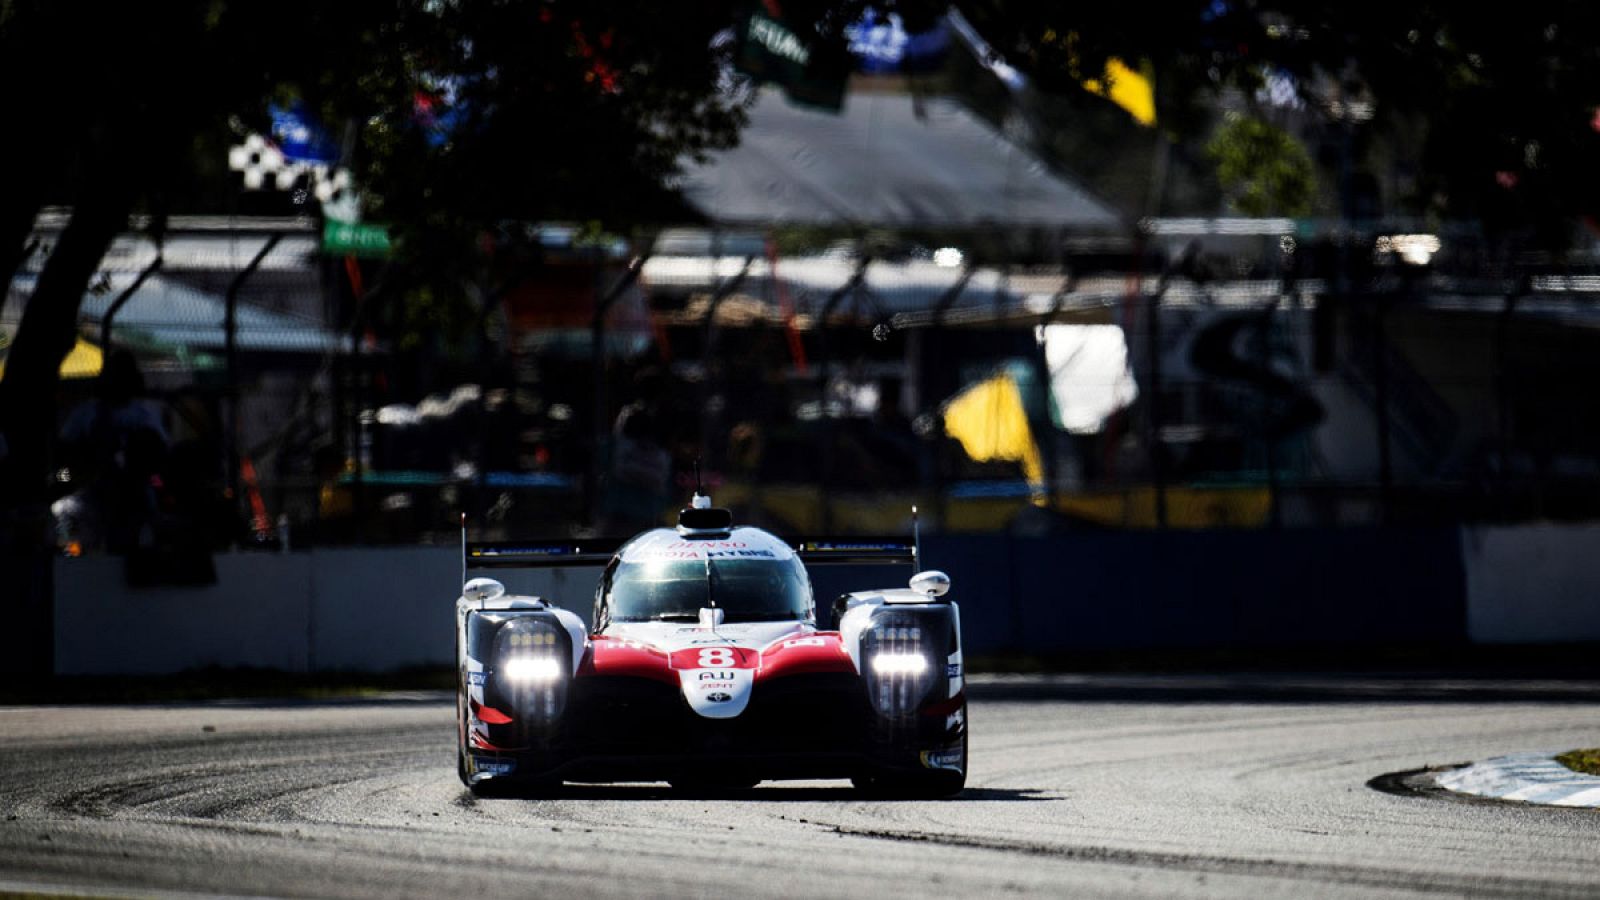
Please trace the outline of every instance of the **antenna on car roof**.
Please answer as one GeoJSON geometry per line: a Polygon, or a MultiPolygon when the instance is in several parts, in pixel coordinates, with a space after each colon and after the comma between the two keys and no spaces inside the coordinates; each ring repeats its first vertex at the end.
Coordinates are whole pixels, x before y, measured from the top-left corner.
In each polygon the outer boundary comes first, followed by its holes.
{"type": "Polygon", "coordinates": [[[726,509],[714,508],[710,498],[703,493],[700,458],[695,459],[696,491],[689,504],[679,511],[678,534],[688,537],[701,537],[726,536],[732,530],[732,513],[726,509]]]}

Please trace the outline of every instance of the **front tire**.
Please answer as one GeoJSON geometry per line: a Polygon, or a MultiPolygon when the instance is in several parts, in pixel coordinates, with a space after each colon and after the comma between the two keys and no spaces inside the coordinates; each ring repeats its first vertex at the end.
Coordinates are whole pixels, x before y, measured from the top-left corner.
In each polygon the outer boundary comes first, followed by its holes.
{"type": "Polygon", "coordinates": [[[946,770],[933,770],[924,772],[894,772],[888,771],[859,775],[852,778],[852,784],[859,791],[869,796],[893,799],[942,799],[957,796],[965,787],[965,773],[946,770]]]}
{"type": "Polygon", "coordinates": [[[482,799],[539,799],[553,796],[559,792],[563,786],[563,782],[557,778],[541,777],[528,778],[522,777],[502,778],[486,779],[473,784],[468,784],[468,788],[474,797],[482,799]]]}
{"type": "Polygon", "coordinates": [[[954,797],[964,790],[969,759],[968,748],[968,732],[964,724],[961,733],[961,769],[886,769],[863,773],[852,777],[852,784],[863,793],[876,796],[913,799],[937,799],[954,797]]]}

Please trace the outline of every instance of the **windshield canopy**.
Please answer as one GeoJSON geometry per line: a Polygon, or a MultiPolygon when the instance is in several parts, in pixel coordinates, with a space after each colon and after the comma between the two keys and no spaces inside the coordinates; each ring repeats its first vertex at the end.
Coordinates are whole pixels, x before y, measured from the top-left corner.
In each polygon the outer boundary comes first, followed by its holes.
{"type": "Polygon", "coordinates": [[[810,586],[803,564],[796,558],[783,559],[660,559],[620,563],[611,576],[607,592],[610,620],[621,622],[664,620],[696,621],[701,607],[721,607],[727,621],[806,620],[811,614],[810,586]]]}

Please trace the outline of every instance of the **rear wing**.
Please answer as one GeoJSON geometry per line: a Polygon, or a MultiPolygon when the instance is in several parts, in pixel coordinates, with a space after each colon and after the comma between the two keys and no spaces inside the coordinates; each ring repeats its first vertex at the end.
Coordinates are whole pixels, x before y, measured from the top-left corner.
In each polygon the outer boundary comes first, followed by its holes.
{"type": "Polygon", "coordinates": [[[467,533],[467,517],[462,513],[461,520],[462,581],[464,586],[468,581],[470,572],[477,569],[502,568],[535,568],[601,566],[608,564],[622,542],[613,540],[571,541],[468,542],[467,533]]]}
{"type": "Polygon", "coordinates": [[[606,565],[613,556],[620,542],[464,542],[463,564],[465,569],[500,568],[544,568],[606,565]]]}
{"type": "MultiPolygon", "coordinates": [[[[466,584],[471,570],[494,568],[538,568],[603,566],[609,563],[625,541],[613,539],[550,541],[468,542],[466,517],[463,513],[461,520],[462,582],[466,584]]],[[[920,531],[915,531],[912,541],[894,537],[813,538],[789,541],[802,563],[809,565],[909,564],[915,570],[920,557],[920,531]]],[[[913,507],[914,530],[916,511],[913,507]]]]}
{"type": "Polygon", "coordinates": [[[803,563],[808,565],[847,564],[910,564],[915,572],[920,564],[920,526],[917,506],[911,506],[913,533],[911,541],[897,537],[861,537],[845,539],[815,539],[798,541],[796,551],[803,563]]]}
{"type": "MultiPolygon", "coordinates": [[[[463,570],[498,568],[539,568],[607,565],[623,542],[618,540],[526,542],[470,542],[463,540],[463,570]]],[[[803,562],[809,565],[846,564],[913,564],[916,560],[916,547],[904,539],[849,538],[845,539],[808,539],[789,542],[803,562]]]]}
{"type": "Polygon", "coordinates": [[[856,564],[907,564],[915,566],[918,554],[916,544],[901,538],[856,537],[850,538],[813,539],[792,542],[800,559],[807,565],[856,564]]]}

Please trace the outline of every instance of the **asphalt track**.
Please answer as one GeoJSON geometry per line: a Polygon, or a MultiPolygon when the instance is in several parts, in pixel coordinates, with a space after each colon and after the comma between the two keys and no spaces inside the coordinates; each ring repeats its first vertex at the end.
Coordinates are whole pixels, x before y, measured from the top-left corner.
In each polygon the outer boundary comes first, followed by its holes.
{"type": "Polygon", "coordinates": [[[1600,686],[1592,682],[1247,676],[981,678],[972,684],[972,773],[964,795],[942,802],[861,799],[842,783],[769,783],[738,797],[684,797],[661,786],[573,787],[556,800],[473,799],[454,778],[452,703],[439,695],[398,696],[371,702],[0,708],[0,891],[356,897],[435,896],[1149,896],[1600,896],[1600,813],[1384,792],[1367,786],[1378,775],[1524,750],[1600,744],[1600,686]]]}

